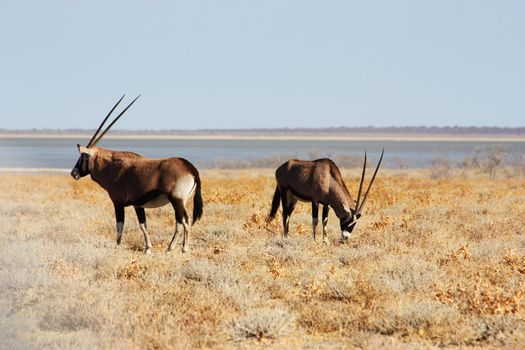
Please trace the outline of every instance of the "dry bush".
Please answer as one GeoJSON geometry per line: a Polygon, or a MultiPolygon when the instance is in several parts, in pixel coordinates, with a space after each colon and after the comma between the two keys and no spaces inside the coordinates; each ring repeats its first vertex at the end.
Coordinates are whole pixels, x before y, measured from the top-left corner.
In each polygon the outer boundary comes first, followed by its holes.
{"type": "Polygon", "coordinates": [[[257,304],[261,298],[260,292],[257,287],[245,279],[236,266],[230,263],[228,266],[223,266],[214,265],[207,260],[197,260],[188,262],[181,270],[181,273],[186,279],[203,283],[209,288],[217,292],[227,298],[232,304],[240,309],[244,309],[257,304]]]}
{"type": "Polygon", "coordinates": [[[342,305],[337,301],[323,300],[308,303],[308,307],[303,309],[299,319],[299,324],[312,334],[328,334],[333,338],[344,336],[344,334],[359,327],[359,320],[366,317],[365,313],[357,307],[353,307],[349,302],[342,305]]]}
{"type": "Polygon", "coordinates": [[[413,300],[407,303],[406,299],[394,300],[387,304],[384,309],[372,318],[368,327],[373,330],[386,335],[398,334],[404,337],[411,338],[426,338],[443,345],[473,344],[482,334],[482,329],[473,324],[469,324],[469,321],[463,319],[462,315],[453,308],[431,300],[413,300]]]}
{"type": "Polygon", "coordinates": [[[426,261],[420,256],[414,254],[406,256],[389,256],[385,257],[379,262],[377,271],[373,278],[373,283],[376,288],[390,291],[394,293],[408,293],[427,288],[435,282],[442,279],[443,275],[441,271],[435,264],[426,261]]]}
{"type": "Polygon", "coordinates": [[[294,316],[287,311],[282,309],[275,309],[265,308],[263,309],[259,309],[251,310],[245,315],[235,319],[231,325],[231,336],[233,340],[238,341],[250,338],[254,338],[258,340],[265,338],[276,339],[290,334],[295,328],[296,321],[294,316]]]}
{"type": "Polygon", "coordinates": [[[434,157],[431,161],[431,177],[434,179],[446,178],[450,175],[451,165],[449,161],[446,157],[434,157]]]}
{"type": "Polygon", "coordinates": [[[296,237],[293,239],[288,239],[281,236],[277,236],[277,237],[270,239],[267,244],[266,253],[272,258],[276,260],[281,264],[296,264],[300,263],[301,256],[298,252],[304,244],[305,242],[310,240],[311,238],[300,237],[296,237]]]}
{"type": "MultiPolygon", "coordinates": [[[[507,161],[508,155],[508,151],[506,147],[501,145],[484,150],[477,148],[458,165],[468,169],[479,169],[487,174],[492,178],[496,178],[496,171],[503,168],[503,167],[507,161]]],[[[515,168],[520,168],[523,164],[511,164],[515,168]]]]}
{"type": "Polygon", "coordinates": [[[408,303],[405,301],[395,299],[387,305],[381,314],[382,317],[376,319],[373,323],[379,332],[385,334],[391,334],[399,332],[405,335],[420,332],[428,332],[432,328],[438,328],[445,327],[449,324],[453,323],[458,315],[454,308],[444,306],[438,302],[434,301],[412,301],[408,303]]]}
{"type": "Polygon", "coordinates": [[[349,278],[344,278],[346,279],[340,280],[330,281],[328,284],[328,288],[327,299],[331,300],[344,301],[352,302],[357,294],[357,289],[355,284],[353,280],[349,278]]]}
{"type": "Polygon", "coordinates": [[[504,164],[505,160],[507,157],[507,151],[505,147],[501,146],[497,147],[494,147],[490,152],[486,161],[485,166],[485,170],[490,174],[491,178],[494,178],[496,174],[496,169],[504,164]]]}

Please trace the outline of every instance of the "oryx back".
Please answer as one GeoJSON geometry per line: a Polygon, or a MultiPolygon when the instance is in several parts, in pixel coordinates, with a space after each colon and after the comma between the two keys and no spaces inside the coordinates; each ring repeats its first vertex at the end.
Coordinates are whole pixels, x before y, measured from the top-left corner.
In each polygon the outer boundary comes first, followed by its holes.
{"type": "Polygon", "coordinates": [[[312,161],[292,160],[287,161],[276,170],[276,179],[279,186],[288,190],[298,199],[302,201],[309,201],[327,204],[328,200],[327,196],[331,193],[346,190],[341,174],[333,162],[330,159],[325,158],[312,161]]]}

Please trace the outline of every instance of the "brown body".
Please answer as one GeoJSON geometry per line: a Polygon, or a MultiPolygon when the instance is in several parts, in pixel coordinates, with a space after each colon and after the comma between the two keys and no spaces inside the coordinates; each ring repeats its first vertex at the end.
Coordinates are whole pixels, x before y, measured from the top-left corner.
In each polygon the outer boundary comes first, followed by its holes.
{"type": "Polygon", "coordinates": [[[343,239],[348,238],[361,215],[361,210],[365,202],[382,160],[382,155],[362,202],[359,203],[366,166],[366,152],[365,154],[365,162],[357,201],[354,201],[346,186],[339,170],[335,163],[329,159],[325,158],[312,161],[290,160],[278,167],[275,174],[277,184],[269,216],[270,220],[274,218],[281,203],[283,215],[282,214],[284,235],[288,236],[289,226],[289,219],[298,201],[312,202],[312,215],[313,237],[316,238],[316,229],[318,222],[318,212],[319,204],[323,204],[323,241],[328,242],[326,231],[329,210],[331,206],[339,220],[343,239]]]}
{"type": "MultiPolygon", "coordinates": [[[[155,201],[159,201],[162,196],[170,196],[175,199],[186,200],[184,190],[185,183],[181,184],[180,179],[187,179],[193,181],[192,186],[194,188],[199,178],[199,174],[196,168],[187,160],[180,158],[152,159],[143,157],[135,153],[127,152],[110,151],[96,146],[96,156],[90,157],[89,164],[92,179],[105,189],[113,202],[126,206],[157,207],[162,205],[155,205],[155,201]]],[[[165,204],[169,203],[166,197],[165,204]]]]}
{"type": "Polygon", "coordinates": [[[336,165],[329,159],[324,158],[312,161],[290,160],[277,168],[275,175],[277,183],[280,188],[287,189],[298,200],[312,202],[325,205],[332,207],[339,218],[351,214],[349,208],[354,205],[353,200],[336,165]]]}

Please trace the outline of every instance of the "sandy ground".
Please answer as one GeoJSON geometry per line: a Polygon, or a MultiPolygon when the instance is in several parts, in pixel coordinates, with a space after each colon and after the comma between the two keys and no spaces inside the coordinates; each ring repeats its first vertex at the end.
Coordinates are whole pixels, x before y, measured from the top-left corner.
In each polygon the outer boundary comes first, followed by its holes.
{"type": "MultiPolygon", "coordinates": [[[[525,180],[522,173],[509,170],[499,172],[495,180],[478,171],[391,170],[380,173],[361,219],[349,243],[339,241],[338,219],[331,213],[329,219],[330,246],[312,239],[310,206],[300,202],[292,217],[290,238],[283,239],[279,218],[269,223],[265,221],[275,184],[269,169],[255,170],[203,170],[204,217],[192,229],[189,253],[182,253],[180,243],[172,254],[165,253],[174,229],[174,215],[170,207],[146,211],[154,254],[143,255],[144,244],[134,212],[128,208],[123,243],[116,248],[113,209],[106,193],[88,178],[76,182],[66,174],[42,174],[0,173],[0,347],[12,349],[73,348],[151,349],[212,348],[389,348],[516,348],[525,345],[525,180]]],[[[357,192],[359,169],[342,171],[352,193],[357,192]]]]}

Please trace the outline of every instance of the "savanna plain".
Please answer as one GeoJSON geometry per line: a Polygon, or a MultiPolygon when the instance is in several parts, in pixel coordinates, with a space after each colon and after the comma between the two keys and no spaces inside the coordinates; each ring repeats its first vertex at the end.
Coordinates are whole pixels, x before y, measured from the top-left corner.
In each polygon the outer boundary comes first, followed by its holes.
{"type": "MultiPolygon", "coordinates": [[[[272,169],[201,170],[205,216],[192,228],[189,253],[182,253],[180,240],[175,251],[165,253],[176,224],[171,207],[147,210],[148,226],[153,245],[152,255],[143,254],[144,241],[134,211],[128,207],[122,244],[117,248],[113,208],[107,194],[87,177],[76,182],[67,175],[0,173],[0,348],[18,349],[67,348],[157,349],[172,348],[404,348],[525,348],[525,172],[506,168],[493,175],[473,169],[380,170],[357,228],[348,242],[341,242],[338,219],[330,212],[328,234],[332,244],[322,244],[320,226],[316,242],[312,239],[310,204],[299,203],[291,219],[289,238],[283,238],[280,217],[271,222],[266,221],[275,185],[272,169]]],[[[357,193],[359,168],[341,170],[351,193],[357,193]]]]}

